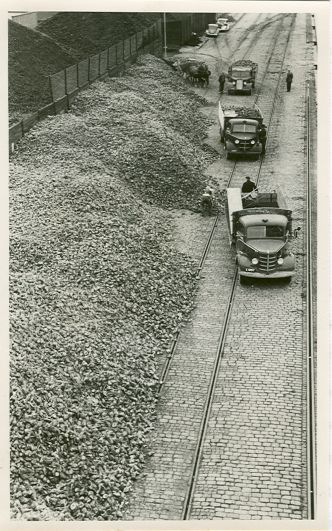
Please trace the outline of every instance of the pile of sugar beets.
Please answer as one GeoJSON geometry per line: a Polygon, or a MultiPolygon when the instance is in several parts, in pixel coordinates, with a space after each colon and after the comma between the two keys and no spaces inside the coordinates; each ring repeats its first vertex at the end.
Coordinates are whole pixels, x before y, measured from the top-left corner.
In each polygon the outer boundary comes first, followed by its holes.
{"type": "Polygon", "coordinates": [[[46,119],[23,138],[10,162],[10,315],[11,337],[10,369],[11,473],[11,517],[24,520],[113,520],[122,518],[127,499],[146,459],[148,437],[154,422],[158,376],[157,365],[168,350],[173,332],[192,310],[196,284],[196,262],[174,249],[169,208],[194,208],[204,185],[203,170],[215,157],[200,146],[208,124],[198,110],[202,102],[164,62],[146,55],[121,78],[97,83],[79,95],[71,113],[46,119]]]}

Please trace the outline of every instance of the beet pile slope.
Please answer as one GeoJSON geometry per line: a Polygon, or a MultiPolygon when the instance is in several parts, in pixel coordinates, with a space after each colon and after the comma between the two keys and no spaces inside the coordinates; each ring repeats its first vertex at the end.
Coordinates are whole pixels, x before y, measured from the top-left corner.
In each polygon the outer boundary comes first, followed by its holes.
{"type": "Polygon", "coordinates": [[[48,76],[64,69],[94,54],[98,53],[140,31],[149,27],[160,19],[160,13],[137,13],[115,12],[111,13],[71,12],[61,12],[39,23],[35,30],[9,20],[8,33],[8,49],[9,61],[8,65],[9,81],[9,111],[11,124],[21,120],[25,115],[37,111],[52,101],[48,76]]]}
{"type": "Polygon", "coordinates": [[[157,364],[166,352],[174,330],[192,308],[196,282],[196,263],[172,247],[170,219],[165,206],[189,207],[195,205],[195,192],[205,187],[202,172],[213,156],[201,149],[198,139],[207,127],[198,110],[200,101],[162,61],[146,56],[125,78],[97,84],[79,97],[72,113],[47,119],[26,135],[11,160],[10,203],[11,421],[11,473],[12,517],[17,519],[104,520],[121,518],[127,495],[144,462],[145,438],[153,425],[156,398],[157,364]]]}

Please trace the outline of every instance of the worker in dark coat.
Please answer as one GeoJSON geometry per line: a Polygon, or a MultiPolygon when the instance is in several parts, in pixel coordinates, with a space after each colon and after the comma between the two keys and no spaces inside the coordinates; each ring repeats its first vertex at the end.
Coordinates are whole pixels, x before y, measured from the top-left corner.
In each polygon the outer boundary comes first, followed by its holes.
{"type": "Polygon", "coordinates": [[[203,193],[201,204],[203,213],[205,211],[206,211],[211,214],[212,210],[214,201],[214,189],[208,185],[205,189],[203,193]]]}
{"type": "Polygon", "coordinates": [[[219,77],[219,92],[222,93],[223,93],[225,81],[225,74],[222,72],[219,77]]]}
{"type": "Polygon", "coordinates": [[[249,176],[247,176],[245,181],[242,186],[242,190],[241,188],[242,193],[250,193],[255,190],[256,190],[256,184],[252,181],[251,180],[249,176]]]}
{"type": "Polygon", "coordinates": [[[266,127],[263,123],[260,128],[258,133],[259,135],[259,139],[262,145],[262,155],[264,155],[266,151],[266,147],[267,135],[266,127]]]}
{"type": "Polygon", "coordinates": [[[288,69],[287,75],[286,78],[287,92],[290,92],[291,88],[291,86],[293,78],[293,73],[288,69]]]}

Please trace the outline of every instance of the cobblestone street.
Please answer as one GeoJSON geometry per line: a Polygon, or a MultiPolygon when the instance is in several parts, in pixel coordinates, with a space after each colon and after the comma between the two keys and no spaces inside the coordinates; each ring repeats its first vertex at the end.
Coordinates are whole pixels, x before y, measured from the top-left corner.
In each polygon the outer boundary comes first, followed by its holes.
{"type": "MultiPolygon", "coordinates": [[[[189,519],[237,519],[241,520],[272,519],[306,519],[306,397],[305,292],[304,229],[292,244],[296,259],[296,275],[289,285],[282,281],[256,281],[246,286],[237,285],[235,298],[209,420],[189,519]]],[[[125,516],[127,520],[180,519],[191,473],[198,432],[226,309],[235,268],[234,257],[230,250],[225,217],[221,213],[217,230],[201,275],[195,309],[190,320],[181,330],[176,350],[159,400],[157,421],[149,449],[151,453],[144,475],[139,478],[125,516]]],[[[258,83],[260,91],[258,101],[266,122],[271,121],[266,153],[259,178],[259,191],[270,191],[279,186],[293,212],[294,226],[304,228],[305,166],[304,132],[306,80],[312,71],[313,49],[306,45],[306,14],[298,14],[288,44],[283,68],[281,54],[291,20],[286,20],[279,34],[275,55],[264,78],[263,74],[274,32],[281,19],[277,15],[250,15],[242,17],[237,26],[227,34],[225,47],[210,41],[202,47],[201,53],[214,54],[218,61],[210,60],[210,65],[214,70],[209,90],[205,95],[211,104],[202,111],[214,120],[206,142],[220,153],[221,159],[206,170],[223,190],[234,163],[225,159],[218,130],[216,105],[218,98],[216,73],[234,49],[241,58],[249,44],[245,39],[247,27],[254,23],[263,25],[257,46],[249,53],[249,58],[260,64],[258,83]],[[281,76],[275,107],[272,115],[271,100],[281,66],[285,72],[290,66],[295,76],[291,92],[286,94],[285,75],[281,76]]],[[[174,233],[178,248],[199,260],[212,222],[184,212],[177,216],[173,214],[174,233]]],[[[241,186],[245,175],[256,176],[260,162],[242,161],[237,165],[231,186],[241,186]]],[[[223,94],[222,102],[243,102],[244,98],[223,94]]]]}

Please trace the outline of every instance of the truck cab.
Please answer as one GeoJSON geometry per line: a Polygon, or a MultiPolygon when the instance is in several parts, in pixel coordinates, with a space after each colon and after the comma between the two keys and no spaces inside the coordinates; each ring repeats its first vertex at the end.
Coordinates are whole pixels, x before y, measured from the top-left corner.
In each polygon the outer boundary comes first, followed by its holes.
{"type": "Polygon", "coordinates": [[[228,122],[225,132],[225,141],[226,159],[233,155],[246,155],[258,159],[262,151],[262,146],[259,139],[259,131],[260,123],[258,120],[241,118],[231,118],[228,122]]]}
{"type": "Polygon", "coordinates": [[[241,60],[229,66],[227,81],[227,86],[226,86],[228,94],[235,93],[244,93],[251,94],[252,90],[255,86],[255,81],[257,70],[257,64],[250,61],[245,60],[241,60]]]}
{"type": "Polygon", "coordinates": [[[240,189],[231,188],[227,189],[227,219],[230,232],[230,242],[236,254],[236,260],[241,283],[247,278],[291,278],[295,273],[295,258],[290,249],[290,241],[292,237],[292,222],[291,211],[284,207],[280,192],[264,193],[258,193],[256,198],[246,199],[242,197],[240,189]]]}

